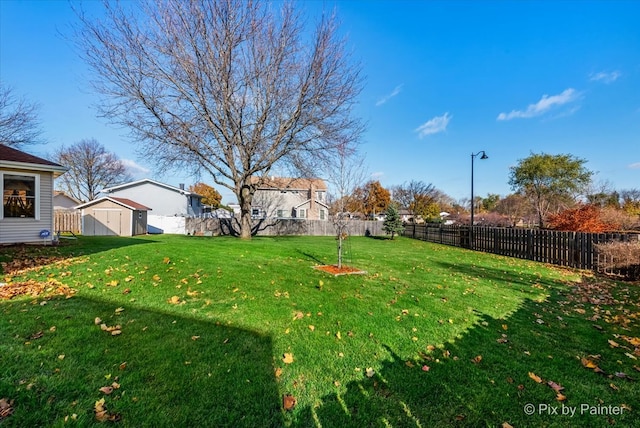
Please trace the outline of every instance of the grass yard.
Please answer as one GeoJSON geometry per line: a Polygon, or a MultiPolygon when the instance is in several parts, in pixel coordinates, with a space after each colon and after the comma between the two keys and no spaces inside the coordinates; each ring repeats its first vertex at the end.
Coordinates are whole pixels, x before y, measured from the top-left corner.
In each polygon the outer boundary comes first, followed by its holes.
{"type": "Polygon", "coordinates": [[[248,242],[235,239],[161,235],[135,238],[82,237],[59,247],[13,247],[0,249],[0,261],[5,263],[0,296],[19,286],[33,294],[0,300],[0,427],[89,426],[111,421],[120,426],[348,427],[553,426],[638,426],[640,422],[640,319],[640,287],[535,263],[402,238],[394,240],[350,238],[351,264],[367,274],[333,277],[312,267],[336,262],[336,241],[330,237],[261,237],[248,242]]]}

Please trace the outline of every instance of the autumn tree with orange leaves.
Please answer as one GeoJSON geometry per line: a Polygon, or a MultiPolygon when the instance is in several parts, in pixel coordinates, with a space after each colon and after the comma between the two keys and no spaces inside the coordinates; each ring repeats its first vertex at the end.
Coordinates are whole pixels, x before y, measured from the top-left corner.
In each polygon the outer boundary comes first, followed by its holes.
{"type": "Polygon", "coordinates": [[[602,210],[596,206],[589,203],[584,205],[580,205],[575,208],[567,209],[557,214],[550,215],[548,218],[548,227],[555,230],[599,233],[618,229],[619,225],[608,223],[602,219],[602,210]]]}
{"type": "Polygon", "coordinates": [[[197,183],[189,187],[189,191],[197,194],[203,196],[202,201],[203,205],[209,205],[215,208],[219,208],[222,197],[220,193],[213,187],[201,182],[197,183]]]}

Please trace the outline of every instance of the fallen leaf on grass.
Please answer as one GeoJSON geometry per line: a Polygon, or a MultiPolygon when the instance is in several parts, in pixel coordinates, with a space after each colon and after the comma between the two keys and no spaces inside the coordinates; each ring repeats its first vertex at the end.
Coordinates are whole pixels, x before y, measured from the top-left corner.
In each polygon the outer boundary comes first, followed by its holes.
{"type": "Polygon", "coordinates": [[[283,408],[288,411],[293,409],[296,406],[297,402],[296,398],[290,394],[286,394],[284,395],[283,396],[283,408]]]}
{"type": "Polygon", "coordinates": [[[100,422],[105,422],[109,421],[116,422],[120,420],[121,418],[120,414],[114,413],[109,413],[104,405],[105,401],[103,398],[95,402],[94,408],[95,418],[100,422]]]}
{"type": "Polygon", "coordinates": [[[372,367],[368,367],[365,372],[367,377],[371,378],[372,377],[375,375],[375,371],[372,367]]]}
{"type": "Polygon", "coordinates": [[[513,426],[507,422],[503,422],[501,426],[503,428],[513,428],[513,426]]]}
{"type": "Polygon", "coordinates": [[[284,353],[283,356],[282,361],[286,364],[290,364],[294,361],[292,353],[284,353]]]}
{"type": "Polygon", "coordinates": [[[609,386],[613,389],[613,390],[618,391],[619,389],[615,384],[611,383],[610,384],[609,386]]]}
{"type": "Polygon", "coordinates": [[[304,316],[303,312],[302,312],[299,311],[295,313],[293,319],[296,320],[302,319],[304,316]]]}
{"type": "Polygon", "coordinates": [[[106,395],[108,395],[112,393],[113,391],[113,387],[108,386],[104,386],[99,389],[99,391],[106,395]]]}
{"type": "Polygon", "coordinates": [[[566,396],[561,393],[558,393],[556,397],[556,400],[559,401],[564,401],[566,400],[566,396]]]}
{"type": "Polygon", "coordinates": [[[482,360],[482,356],[480,355],[478,355],[471,360],[474,364],[479,364],[482,360]]]}
{"type": "Polygon", "coordinates": [[[282,375],[282,368],[278,367],[277,368],[276,367],[274,371],[274,375],[277,379],[278,378],[282,375]]]}
{"type": "Polygon", "coordinates": [[[166,301],[170,304],[178,304],[182,303],[179,296],[175,296],[175,295],[173,296],[166,301]]]}
{"type": "Polygon", "coordinates": [[[529,372],[528,375],[531,379],[538,383],[542,383],[543,382],[542,378],[538,376],[534,373],[533,372],[529,372]]]}
{"type": "Polygon", "coordinates": [[[102,323],[102,319],[98,317],[97,316],[94,320],[94,324],[97,325],[103,324],[102,323]]]}
{"type": "Polygon", "coordinates": [[[599,367],[595,362],[589,359],[583,357],[581,360],[582,365],[586,368],[591,369],[595,372],[598,373],[603,373],[605,372],[601,369],[599,367]]]}
{"type": "Polygon", "coordinates": [[[44,334],[43,331],[38,331],[30,336],[29,339],[32,340],[38,339],[42,338],[44,334]]]}
{"type": "Polygon", "coordinates": [[[608,342],[611,347],[618,348],[620,345],[616,342],[610,339],[609,338],[608,342]]]}
{"type": "Polygon", "coordinates": [[[0,422],[5,418],[11,415],[14,411],[13,405],[14,401],[15,400],[9,400],[5,398],[1,398],[3,399],[0,399],[0,422]]]}
{"type": "Polygon", "coordinates": [[[423,365],[422,368],[423,371],[428,372],[430,369],[430,367],[426,365],[423,365]]]}
{"type": "Polygon", "coordinates": [[[125,370],[127,366],[127,362],[124,362],[120,364],[119,367],[120,370],[125,370]]]}
{"type": "Polygon", "coordinates": [[[547,384],[550,387],[555,391],[558,393],[563,390],[564,390],[564,387],[552,381],[548,381],[547,384]]]}

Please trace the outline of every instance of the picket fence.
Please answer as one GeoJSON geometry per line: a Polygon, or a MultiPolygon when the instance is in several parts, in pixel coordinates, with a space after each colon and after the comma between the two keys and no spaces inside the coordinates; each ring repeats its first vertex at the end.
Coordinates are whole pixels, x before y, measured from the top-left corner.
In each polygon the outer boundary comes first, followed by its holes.
{"type": "Polygon", "coordinates": [[[640,240],[640,233],[599,233],[567,232],[539,229],[510,228],[474,226],[472,231],[469,226],[434,224],[412,224],[406,226],[402,235],[413,238],[448,245],[455,246],[517,258],[558,265],[591,270],[624,277],[636,276],[637,266],[633,266],[628,269],[605,269],[603,255],[598,253],[596,249],[597,244],[615,241],[631,242],[640,240]]]}
{"type": "Polygon", "coordinates": [[[55,209],[54,212],[54,233],[66,233],[81,234],[81,212],[77,210],[59,210],[55,209]]]}

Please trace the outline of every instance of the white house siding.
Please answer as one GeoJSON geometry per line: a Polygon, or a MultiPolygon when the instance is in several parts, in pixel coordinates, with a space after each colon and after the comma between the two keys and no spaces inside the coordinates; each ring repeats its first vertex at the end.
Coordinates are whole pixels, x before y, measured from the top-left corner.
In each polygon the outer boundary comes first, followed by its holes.
{"type": "Polygon", "coordinates": [[[36,183],[38,198],[36,208],[36,215],[40,218],[4,218],[0,219],[0,244],[27,243],[37,243],[50,242],[53,235],[53,174],[50,172],[36,172],[32,170],[20,169],[14,169],[10,170],[0,170],[0,181],[4,173],[34,174],[40,178],[36,178],[36,183]],[[40,231],[47,230],[51,231],[51,236],[47,239],[40,238],[40,231]]]}
{"type": "Polygon", "coordinates": [[[134,186],[111,190],[107,196],[125,198],[135,201],[152,209],[153,215],[160,216],[186,216],[200,214],[200,212],[194,212],[193,205],[189,204],[189,196],[183,194],[177,191],[148,182],[146,183],[140,183],[134,186]]]}

